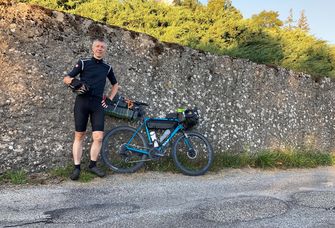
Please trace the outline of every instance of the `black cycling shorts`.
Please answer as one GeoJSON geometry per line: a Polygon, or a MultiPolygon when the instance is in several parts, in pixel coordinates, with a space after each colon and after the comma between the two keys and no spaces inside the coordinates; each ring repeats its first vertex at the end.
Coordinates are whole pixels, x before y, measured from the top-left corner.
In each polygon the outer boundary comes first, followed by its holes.
{"type": "Polygon", "coordinates": [[[78,95],[76,98],[74,108],[75,130],[78,132],[82,132],[86,131],[88,121],[89,117],[91,122],[92,127],[92,131],[104,131],[104,112],[103,108],[101,104],[102,99],[98,97],[87,96],[83,95],[78,95]]]}

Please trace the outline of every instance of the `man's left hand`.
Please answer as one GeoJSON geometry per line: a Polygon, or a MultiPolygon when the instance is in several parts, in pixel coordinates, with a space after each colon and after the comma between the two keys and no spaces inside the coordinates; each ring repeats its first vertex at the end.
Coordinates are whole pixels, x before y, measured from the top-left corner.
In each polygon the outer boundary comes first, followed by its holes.
{"type": "Polygon", "coordinates": [[[105,96],[104,96],[101,102],[102,107],[104,108],[108,108],[108,106],[106,102],[106,99],[109,99],[105,96]]]}

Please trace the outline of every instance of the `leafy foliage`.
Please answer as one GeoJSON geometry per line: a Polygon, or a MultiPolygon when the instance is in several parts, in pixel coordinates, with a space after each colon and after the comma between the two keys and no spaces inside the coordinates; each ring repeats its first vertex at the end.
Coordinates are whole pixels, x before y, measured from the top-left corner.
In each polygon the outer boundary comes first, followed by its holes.
{"type": "Polygon", "coordinates": [[[259,63],[273,64],[319,76],[335,77],[335,60],[334,47],[325,42],[316,38],[308,33],[309,28],[305,14],[301,12],[300,18],[296,23],[293,19],[293,13],[291,9],[289,18],[283,23],[279,18],[279,13],[272,11],[263,11],[253,16],[249,19],[244,19],[240,12],[232,4],[231,0],[209,0],[208,6],[201,5],[198,0],[173,0],[174,5],[152,0],[20,0],[27,2],[88,17],[94,20],[149,34],[163,41],[177,43],[217,54],[226,54],[237,57],[246,58],[259,63]]]}

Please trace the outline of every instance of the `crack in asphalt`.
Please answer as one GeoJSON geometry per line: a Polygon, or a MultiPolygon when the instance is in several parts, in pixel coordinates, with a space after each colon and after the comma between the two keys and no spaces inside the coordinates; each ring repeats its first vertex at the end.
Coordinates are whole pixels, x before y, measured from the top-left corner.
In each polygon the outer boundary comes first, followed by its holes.
{"type": "Polygon", "coordinates": [[[18,227],[30,225],[44,223],[42,224],[46,224],[48,220],[40,220],[38,221],[28,222],[17,224],[8,225],[4,225],[4,227],[18,227]]]}

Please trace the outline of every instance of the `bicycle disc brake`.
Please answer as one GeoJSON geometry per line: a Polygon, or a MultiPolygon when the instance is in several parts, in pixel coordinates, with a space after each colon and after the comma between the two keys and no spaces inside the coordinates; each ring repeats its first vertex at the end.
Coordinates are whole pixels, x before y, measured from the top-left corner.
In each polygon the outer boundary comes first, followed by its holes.
{"type": "Polygon", "coordinates": [[[195,159],[197,157],[197,153],[193,148],[189,148],[187,154],[187,156],[191,159],[195,159]]]}

